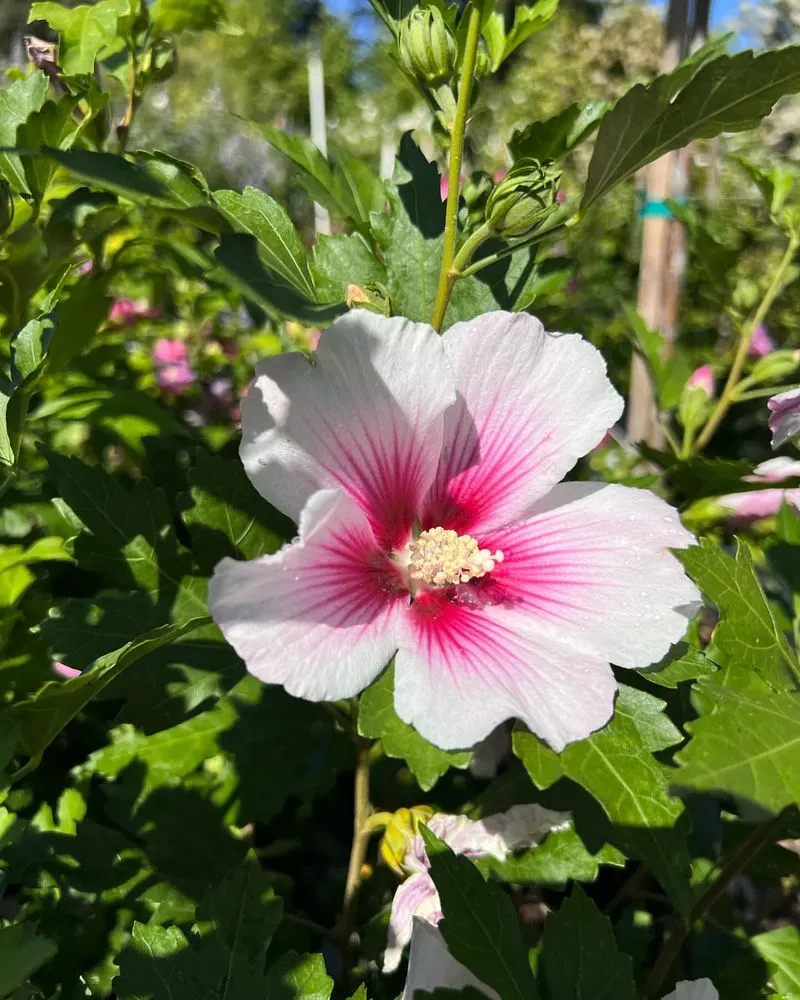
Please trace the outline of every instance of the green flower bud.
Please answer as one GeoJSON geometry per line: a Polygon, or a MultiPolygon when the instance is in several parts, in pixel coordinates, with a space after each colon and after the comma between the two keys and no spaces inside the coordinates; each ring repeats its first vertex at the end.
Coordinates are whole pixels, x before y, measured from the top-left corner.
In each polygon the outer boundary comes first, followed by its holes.
{"type": "Polygon", "coordinates": [[[552,160],[541,162],[532,158],[520,159],[490,194],[487,203],[486,220],[499,236],[506,239],[525,236],[540,226],[556,208],[556,198],[561,177],[561,170],[557,168],[552,160]]]}
{"type": "Polygon", "coordinates": [[[455,38],[445,22],[440,10],[433,8],[421,8],[417,7],[401,23],[398,42],[400,62],[407,73],[429,86],[434,87],[447,82],[451,78],[456,64],[457,48],[455,38]]]}
{"type": "Polygon", "coordinates": [[[755,363],[748,379],[749,383],[777,383],[791,376],[800,364],[800,351],[783,349],[776,350],[761,358],[755,363]]]}
{"type": "Polygon", "coordinates": [[[173,75],[177,66],[177,50],[174,41],[167,36],[156,38],[151,46],[143,55],[141,65],[141,72],[152,82],[164,82],[173,75]]]}

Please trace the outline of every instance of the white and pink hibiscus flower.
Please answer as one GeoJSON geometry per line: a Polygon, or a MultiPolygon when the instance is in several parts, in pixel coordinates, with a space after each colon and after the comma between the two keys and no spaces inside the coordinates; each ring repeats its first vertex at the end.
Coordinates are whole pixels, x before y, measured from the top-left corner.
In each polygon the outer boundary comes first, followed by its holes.
{"type": "Polygon", "coordinates": [[[597,445],[622,412],[623,402],[609,382],[601,354],[577,334],[551,335],[530,315],[496,312],[453,326],[440,338],[430,326],[355,310],[334,323],[321,338],[314,365],[298,352],[265,359],[242,406],[244,467],[259,493],[299,524],[299,538],[279,552],[248,562],[222,560],[210,583],[209,604],[214,618],[251,673],[299,697],[319,701],[354,697],[395,657],[395,710],[426,739],[445,749],[471,747],[505,719],[519,718],[557,750],[603,726],[612,714],[617,685],[609,663],[638,669],[658,660],[681,638],[700,596],[669,549],[693,542],[673,509],[649,491],[599,483],[559,482],[578,459],[597,445]]]}
{"type": "Polygon", "coordinates": [[[772,433],[772,448],[778,448],[791,439],[800,435],[800,388],[795,388],[769,398],[767,406],[770,411],[769,426],[772,433]]]}
{"type": "MultiPolygon", "coordinates": [[[[569,814],[550,811],[536,804],[512,806],[507,812],[495,814],[478,821],[469,820],[465,815],[436,814],[427,821],[428,829],[444,842],[457,854],[473,858],[489,856],[502,862],[514,851],[535,846],[554,830],[566,829],[570,822],[569,814]]],[[[435,927],[443,918],[439,895],[430,872],[430,862],[420,834],[412,838],[401,866],[409,876],[398,888],[393,899],[389,924],[387,945],[383,962],[383,972],[390,973],[398,967],[405,947],[411,942],[415,924],[421,920],[435,927]]]]}

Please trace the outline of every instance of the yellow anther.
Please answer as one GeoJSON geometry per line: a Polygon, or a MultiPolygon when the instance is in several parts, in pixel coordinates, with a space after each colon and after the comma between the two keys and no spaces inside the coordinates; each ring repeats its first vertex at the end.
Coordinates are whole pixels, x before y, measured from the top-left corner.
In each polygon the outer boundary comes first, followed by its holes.
{"type": "Polygon", "coordinates": [[[453,530],[435,527],[421,533],[417,539],[409,543],[407,550],[407,569],[410,581],[431,586],[450,586],[480,578],[492,571],[497,563],[502,562],[504,554],[500,551],[492,552],[487,549],[480,549],[475,539],[468,535],[460,535],[453,530]]]}

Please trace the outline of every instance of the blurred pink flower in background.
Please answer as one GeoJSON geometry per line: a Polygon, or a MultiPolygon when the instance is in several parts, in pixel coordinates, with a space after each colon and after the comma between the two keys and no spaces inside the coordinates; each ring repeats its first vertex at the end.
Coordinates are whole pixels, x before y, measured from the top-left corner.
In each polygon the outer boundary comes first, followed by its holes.
{"type": "MultiPolygon", "coordinates": [[[[730,511],[733,515],[730,519],[731,527],[742,526],[777,515],[784,500],[800,512],[800,488],[783,489],[776,488],[725,495],[719,499],[719,504],[730,511]]],[[[762,463],[755,468],[753,474],[745,477],[746,481],[758,483],[778,483],[790,478],[800,478],[800,461],[785,457],[777,457],[762,463]]]]}
{"type": "Polygon", "coordinates": [[[175,395],[180,395],[197,380],[196,372],[184,361],[156,367],[156,378],[159,385],[165,392],[175,395]]]}
{"type": "Polygon", "coordinates": [[[58,661],[53,661],[53,669],[55,673],[63,679],[68,680],[80,676],[81,671],[58,661]]]}
{"type": "MultiPolygon", "coordinates": [[[[440,177],[440,197],[443,202],[447,200],[449,192],[449,177],[445,174],[440,177]]],[[[460,177],[459,190],[463,187],[466,177],[462,174],[460,177]]]]}
{"type": "Polygon", "coordinates": [[[770,398],[767,405],[770,411],[769,426],[772,433],[772,448],[778,448],[793,437],[800,435],[800,387],[776,395],[770,398]]]}
{"type": "Polygon", "coordinates": [[[776,346],[767,329],[764,324],[759,324],[753,333],[748,350],[748,356],[752,358],[760,358],[769,354],[774,351],[776,346]]]}
{"type": "Polygon", "coordinates": [[[185,342],[179,339],[161,338],[156,341],[152,351],[152,359],[155,365],[162,365],[179,364],[187,361],[187,348],[185,342]]]}
{"type": "Polygon", "coordinates": [[[162,310],[156,307],[151,307],[143,302],[138,302],[128,298],[121,298],[114,301],[109,311],[108,322],[113,327],[120,328],[132,326],[141,319],[154,319],[162,316],[162,310]]]}
{"type": "Polygon", "coordinates": [[[705,392],[709,396],[714,395],[714,381],[712,369],[710,365],[706,364],[697,368],[690,376],[686,384],[689,389],[699,389],[705,392]]]}

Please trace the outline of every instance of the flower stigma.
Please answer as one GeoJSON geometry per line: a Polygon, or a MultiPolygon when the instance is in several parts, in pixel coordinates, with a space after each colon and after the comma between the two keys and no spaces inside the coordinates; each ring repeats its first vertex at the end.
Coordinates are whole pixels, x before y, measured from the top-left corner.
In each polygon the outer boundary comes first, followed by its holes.
{"type": "Polygon", "coordinates": [[[401,559],[411,583],[426,586],[445,587],[464,583],[483,577],[492,571],[504,558],[503,552],[479,548],[477,541],[471,535],[459,535],[455,530],[435,527],[421,532],[417,538],[408,543],[401,559]]]}

